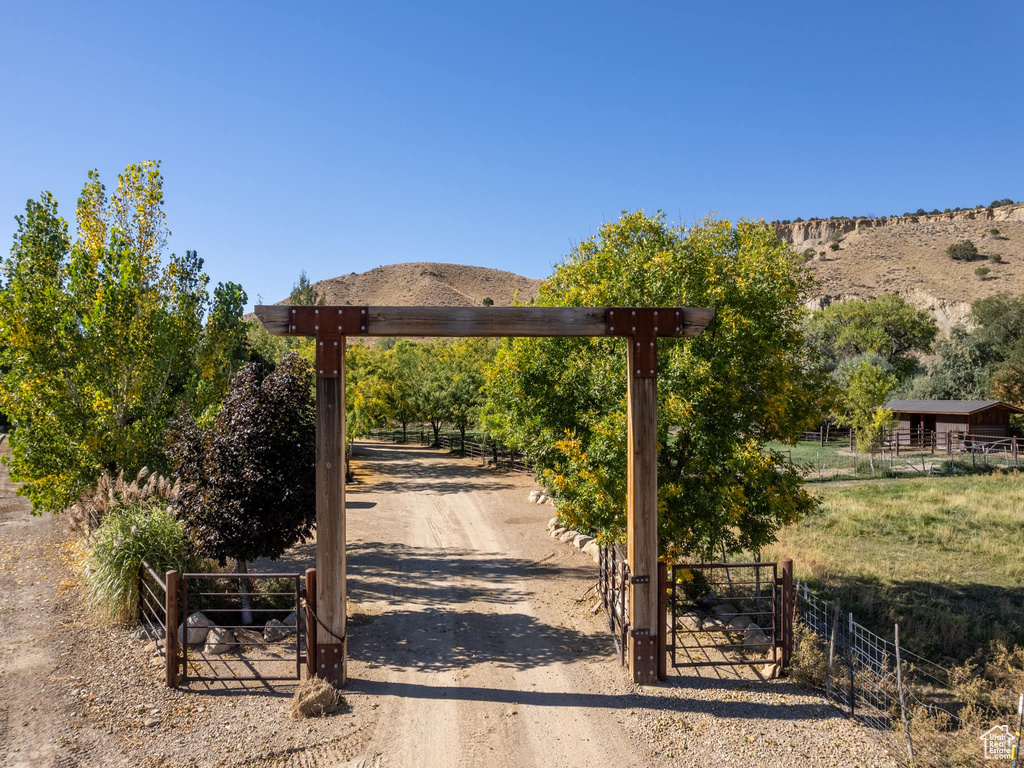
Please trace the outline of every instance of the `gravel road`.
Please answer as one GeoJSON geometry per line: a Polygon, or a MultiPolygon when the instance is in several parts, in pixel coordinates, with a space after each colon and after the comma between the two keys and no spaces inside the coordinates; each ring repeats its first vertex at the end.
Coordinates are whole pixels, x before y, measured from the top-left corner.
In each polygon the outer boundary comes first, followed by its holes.
{"type": "MultiPolygon", "coordinates": [[[[425,448],[359,442],[354,452],[358,483],[348,489],[350,619],[350,680],[343,714],[309,721],[287,717],[289,686],[192,687],[177,691],[164,690],[150,647],[131,638],[131,629],[103,627],[82,619],[75,590],[56,589],[70,575],[57,554],[62,550],[52,521],[29,517],[23,501],[0,498],[1,547],[0,575],[0,764],[14,766],[367,766],[596,766],[628,762],[658,766],[739,765],[753,762],[766,766],[890,766],[880,742],[867,730],[791,684],[722,676],[696,677],[671,675],[667,685],[637,689],[620,666],[601,614],[592,615],[596,568],[588,556],[547,536],[545,526],[553,508],[529,504],[530,477],[500,473],[425,448]]],[[[312,564],[315,542],[306,542],[276,563],[257,563],[259,570],[300,570],[312,564]]],[[[3,473],[0,494],[11,490],[3,473]]]]}

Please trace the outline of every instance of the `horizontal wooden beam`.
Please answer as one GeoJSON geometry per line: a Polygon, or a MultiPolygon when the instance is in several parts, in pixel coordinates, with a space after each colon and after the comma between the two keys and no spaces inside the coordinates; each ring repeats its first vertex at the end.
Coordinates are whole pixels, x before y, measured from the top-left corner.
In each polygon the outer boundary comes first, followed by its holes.
{"type": "MultiPolygon", "coordinates": [[[[641,311],[628,308],[474,307],[371,306],[366,308],[368,320],[365,331],[355,335],[423,337],[466,337],[473,336],[496,337],[559,337],[632,336],[629,312],[641,311]]],[[[693,337],[701,333],[714,316],[714,309],[679,307],[672,308],[643,309],[643,313],[656,312],[666,322],[658,324],[657,336],[693,337]]],[[[307,335],[310,331],[295,333],[290,322],[293,305],[260,305],[255,307],[255,314],[270,333],[276,335],[307,335]]],[[[327,315],[357,308],[348,306],[320,306],[318,311],[327,315]]]]}

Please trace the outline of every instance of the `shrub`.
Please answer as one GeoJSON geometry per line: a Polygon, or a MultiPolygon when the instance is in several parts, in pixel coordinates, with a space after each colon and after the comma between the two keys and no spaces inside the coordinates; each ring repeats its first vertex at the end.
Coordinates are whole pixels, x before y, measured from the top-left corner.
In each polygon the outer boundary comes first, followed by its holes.
{"type": "Polygon", "coordinates": [[[797,683],[808,687],[821,689],[825,687],[828,665],[828,658],[813,630],[809,629],[803,622],[798,620],[794,626],[794,650],[788,672],[789,677],[797,683]]]}
{"type": "Polygon", "coordinates": [[[993,253],[988,255],[989,260],[994,263],[1002,263],[1003,259],[1001,255],[997,253],[993,253]]]}
{"type": "Polygon", "coordinates": [[[1001,231],[997,228],[994,227],[989,230],[990,234],[994,236],[999,236],[1001,231]]]}
{"type": "Polygon", "coordinates": [[[482,301],[483,306],[491,306],[495,303],[494,302],[492,298],[488,296],[489,297],[485,297],[482,301]]]}
{"type": "Polygon", "coordinates": [[[174,568],[184,572],[189,562],[188,540],[183,523],[162,505],[151,502],[136,502],[110,511],[95,532],[89,555],[89,564],[86,581],[90,597],[97,606],[105,611],[111,620],[121,622],[132,620],[138,614],[138,579],[141,562],[145,560],[159,575],[174,568]]]}
{"type": "Polygon", "coordinates": [[[819,252],[819,256],[823,257],[826,255],[826,251],[823,250],[819,252]]]}
{"type": "Polygon", "coordinates": [[[831,250],[835,251],[840,250],[840,245],[839,241],[832,241],[829,246],[830,250],[831,250]]]}
{"type": "Polygon", "coordinates": [[[979,278],[983,278],[987,276],[991,271],[989,267],[981,266],[975,269],[975,275],[979,277],[979,278]]]}
{"type": "Polygon", "coordinates": [[[969,261],[979,258],[979,253],[974,243],[970,240],[965,240],[960,242],[952,244],[946,249],[946,254],[955,260],[962,260],[969,261]]]}

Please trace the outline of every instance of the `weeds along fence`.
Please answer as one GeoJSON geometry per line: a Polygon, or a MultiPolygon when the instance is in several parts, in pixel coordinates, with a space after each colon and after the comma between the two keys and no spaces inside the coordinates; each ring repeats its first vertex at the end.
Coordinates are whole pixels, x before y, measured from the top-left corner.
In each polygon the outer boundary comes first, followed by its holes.
{"type": "MultiPolygon", "coordinates": [[[[467,433],[467,438],[463,441],[459,433],[443,432],[438,435],[436,446],[466,457],[480,459],[481,463],[520,472],[532,472],[536,465],[525,455],[507,447],[497,441],[485,439],[477,433],[467,433]],[[480,439],[470,439],[471,435],[480,439]]],[[[424,446],[435,446],[433,430],[428,429],[414,430],[379,430],[370,432],[365,436],[371,439],[400,444],[416,444],[424,446]]]]}
{"type": "Polygon", "coordinates": [[[1000,715],[995,712],[978,712],[975,701],[969,706],[958,694],[954,672],[901,646],[898,625],[894,626],[893,639],[885,638],[857,622],[852,613],[842,611],[838,601],[829,601],[811,593],[805,583],[797,583],[796,611],[799,624],[812,635],[813,649],[799,648],[805,669],[801,682],[813,684],[836,706],[884,735],[895,757],[904,765],[951,766],[979,766],[988,764],[979,738],[990,726],[1000,724],[1000,715]],[[808,663],[808,653],[816,656],[817,664],[808,663]]]}

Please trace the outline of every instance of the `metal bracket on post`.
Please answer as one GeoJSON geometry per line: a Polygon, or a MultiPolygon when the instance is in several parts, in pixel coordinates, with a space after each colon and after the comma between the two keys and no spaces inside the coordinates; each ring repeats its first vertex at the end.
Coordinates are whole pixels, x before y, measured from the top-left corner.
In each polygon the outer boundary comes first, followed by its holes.
{"type": "Polygon", "coordinates": [[[680,336],[683,330],[683,316],[681,310],[662,310],[640,307],[621,307],[608,309],[606,319],[607,335],[629,337],[635,353],[634,362],[629,374],[636,378],[649,378],[657,375],[657,336],[680,336]]]}
{"type": "Polygon", "coordinates": [[[317,656],[317,676],[329,682],[336,687],[341,687],[344,683],[343,677],[346,652],[345,643],[334,643],[330,644],[318,644],[316,648],[317,656]]]}
{"type": "Polygon", "coordinates": [[[316,345],[316,369],[318,378],[337,378],[341,369],[341,340],[343,336],[354,335],[367,335],[369,326],[368,307],[342,306],[303,306],[292,308],[287,335],[298,336],[314,336],[316,345]]]}
{"type": "Polygon", "coordinates": [[[650,577],[647,575],[636,575],[630,577],[630,584],[650,584],[650,577]]]}
{"type": "Polygon", "coordinates": [[[636,674],[635,682],[642,684],[655,684],[658,679],[658,666],[657,658],[658,638],[647,629],[641,630],[631,630],[632,642],[632,652],[636,657],[636,663],[634,667],[636,674]]]}

